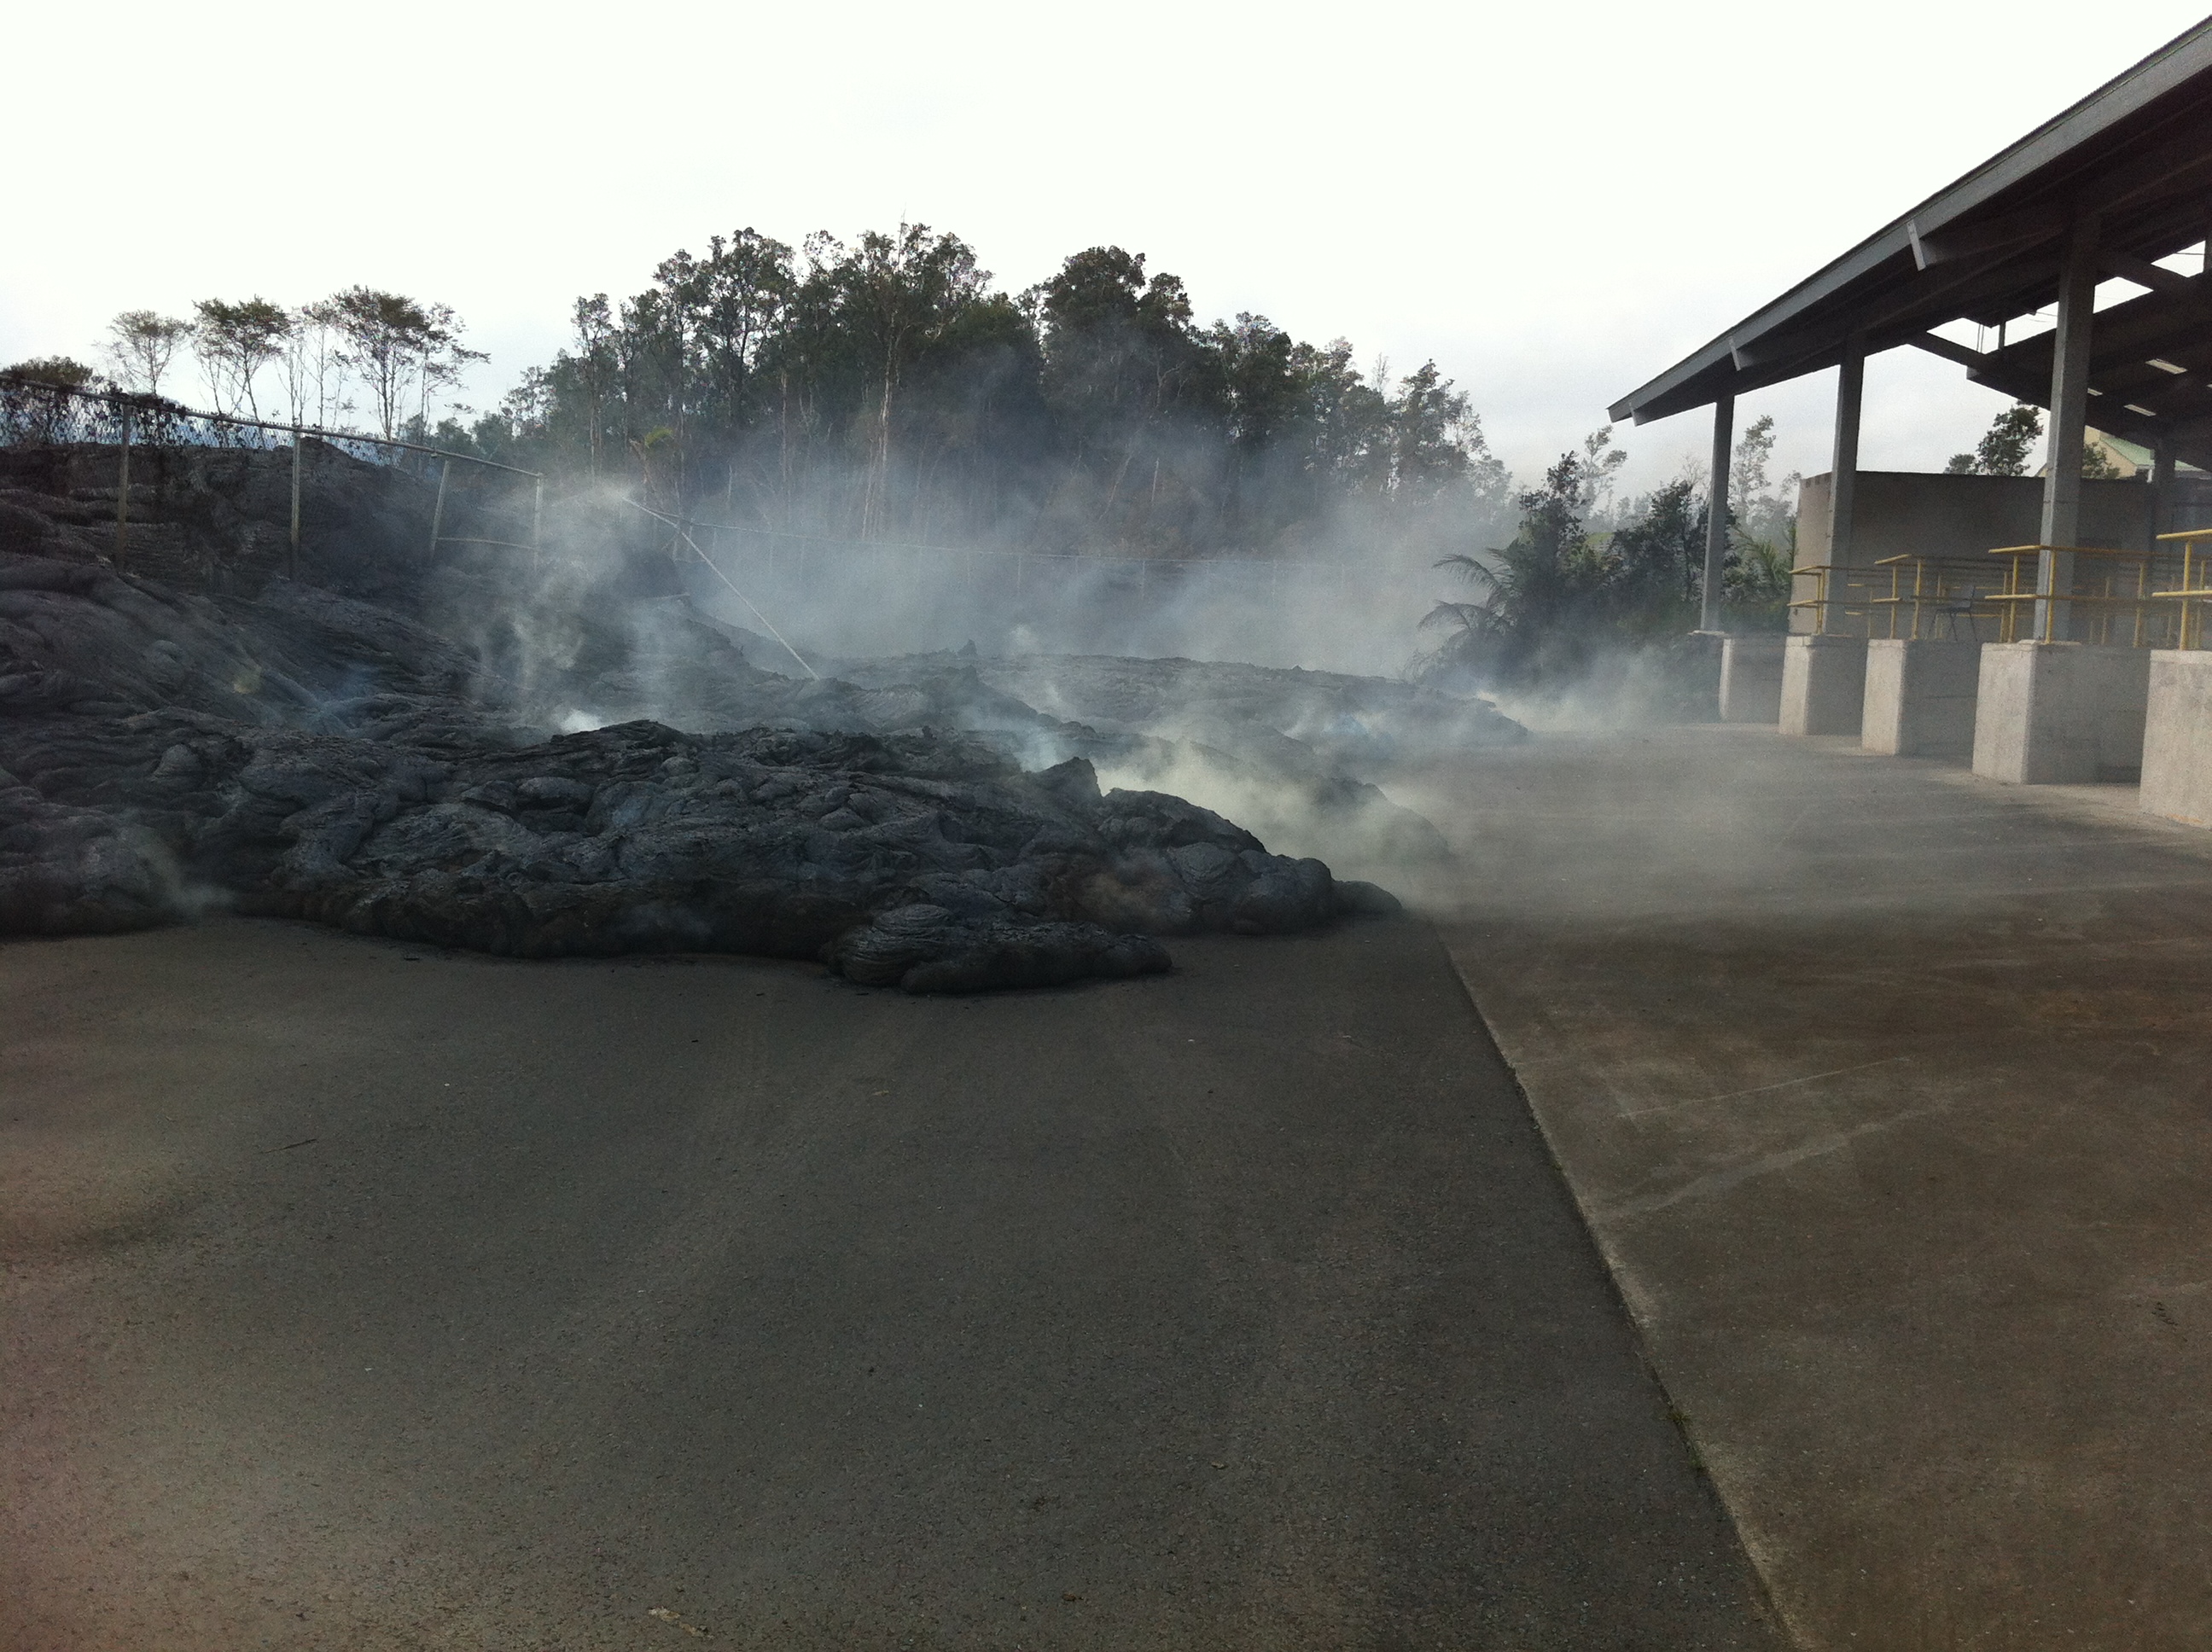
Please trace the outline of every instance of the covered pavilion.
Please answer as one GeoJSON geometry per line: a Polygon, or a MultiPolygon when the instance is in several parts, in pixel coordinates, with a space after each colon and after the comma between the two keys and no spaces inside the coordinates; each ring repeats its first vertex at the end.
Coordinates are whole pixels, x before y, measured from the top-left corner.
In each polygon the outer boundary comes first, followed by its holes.
{"type": "MultiPolygon", "coordinates": [[[[2157,540],[2176,518],[2178,464],[2212,471],[2212,258],[2178,270],[2167,261],[2204,246],[2212,229],[2212,19],[2208,19],[1895,220],[1612,405],[1612,418],[1640,423],[1711,406],[1715,476],[1726,475],[1736,397],[1814,372],[1838,368],[1831,475],[1807,485],[1791,635],[1781,653],[1775,716],[1792,732],[1862,732],[1874,749],[1903,750],[1960,738],[1962,698],[1977,769],[2009,780],[2082,780],[2145,765],[2140,712],[2130,745],[2124,701],[2142,705],[2155,651],[2145,641],[2192,641],[2187,589],[2208,583],[2192,555],[2179,591],[2115,592],[2114,553],[2143,588],[2161,543],[2171,563],[2191,543],[2157,540]],[[2047,410],[2047,462],[2039,483],[1971,477],[1913,477],[1875,501],[1857,463],[1865,358],[1905,345],[1960,364],[1972,380],[2047,410]],[[1964,610],[2003,616],[2003,641],[1922,635],[1923,622],[1961,610],[1955,588],[1936,603],[1903,594],[1906,563],[1923,590],[1943,588],[1942,567],[2008,552],[2012,589],[1994,572],[1966,589],[1964,610]],[[2079,457],[2091,426],[2152,452],[2152,484],[2084,482],[2079,457]],[[2033,544],[1971,541],[2033,495],[2033,544]],[[1975,348],[1937,331],[1963,320],[1996,334],[1995,348],[1975,348]],[[2026,320],[2056,306],[2056,325],[2016,337],[2026,320]]],[[[1725,645],[1724,683],[1736,690],[1735,713],[1758,714],[1759,657],[1772,660],[1778,645],[1738,638],[1725,645]]],[[[1718,632],[1727,513],[1710,515],[1703,629],[1718,632]]]]}

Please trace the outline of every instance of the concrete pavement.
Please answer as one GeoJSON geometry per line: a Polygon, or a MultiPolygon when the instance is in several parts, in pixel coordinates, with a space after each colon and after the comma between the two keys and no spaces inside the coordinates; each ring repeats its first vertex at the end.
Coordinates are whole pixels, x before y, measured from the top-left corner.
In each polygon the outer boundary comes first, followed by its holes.
{"type": "Polygon", "coordinates": [[[1455,960],[1523,1084],[1668,1387],[1793,1631],[1813,1649],[2201,1649],[2212,1637],[2212,834],[2143,820],[2128,787],[2002,787],[1936,762],[1866,756],[1855,743],[1715,726],[1613,736],[1550,736],[1392,793],[1431,815],[1467,858],[1462,875],[1430,892],[1455,960]]]}
{"type": "Polygon", "coordinates": [[[1430,930],[1404,920],[1297,938],[1179,942],[1173,978],[958,1001],[861,993],[795,967],[728,959],[522,963],[220,919],[191,929],[0,948],[0,1246],[7,1258],[0,1376],[0,1645],[16,1652],[101,1648],[574,1648],[750,1647],[1745,1649],[1776,1646],[1732,1529],[1689,1454],[1527,1113],[1430,930]]]}

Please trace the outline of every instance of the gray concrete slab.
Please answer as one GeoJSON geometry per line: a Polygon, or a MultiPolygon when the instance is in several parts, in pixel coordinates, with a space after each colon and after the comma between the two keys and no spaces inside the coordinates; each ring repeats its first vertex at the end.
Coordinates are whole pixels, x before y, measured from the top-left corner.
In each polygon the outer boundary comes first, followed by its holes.
{"type": "Polygon", "coordinates": [[[1863,637],[1817,635],[1791,635],[1785,641],[1778,726],[1784,733],[1799,736],[1861,735],[1867,675],[1868,641],[1863,637]]]}
{"type": "Polygon", "coordinates": [[[1723,643],[1719,693],[1719,716],[1723,722],[1774,726],[1779,718],[1783,690],[1784,636],[1775,635],[1728,635],[1723,643]]]}
{"type": "Polygon", "coordinates": [[[2010,784],[2080,784],[2139,776],[2143,757],[2150,650],[2072,642],[2023,641],[1984,646],[1980,656],[1972,762],[1977,774],[2010,784]]]}
{"type": "Polygon", "coordinates": [[[1674,1424],[1534,1127],[1431,931],[1408,920],[1284,940],[1179,942],[1173,978],[963,1001],[861,993],[799,968],[734,960],[513,963],[260,922],[223,921],[156,934],[0,947],[0,1646],[15,1649],[677,1647],[692,1643],[783,1648],[1771,1648],[1750,1569],[1674,1424]]]}
{"type": "Polygon", "coordinates": [[[2145,812],[2200,828],[2212,827],[2212,653],[2201,650],[2157,651],[2151,653],[2148,674],[2140,806],[2145,812]]]}
{"type": "Polygon", "coordinates": [[[1970,758],[1972,749],[1980,644],[1971,640],[1875,639],[1868,643],[1861,744],[1870,755],[1970,758]]]}
{"type": "Polygon", "coordinates": [[[1429,812],[1468,857],[1465,876],[1431,892],[1458,964],[1526,1089],[1668,1384],[1794,1632],[1808,1648],[2199,1649],[2212,1641],[2212,834],[2143,821],[2130,787],[2008,788],[1930,762],[1864,756],[1853,743],[1716,727],[1532,742],[1397,795],[1429,812]]]}

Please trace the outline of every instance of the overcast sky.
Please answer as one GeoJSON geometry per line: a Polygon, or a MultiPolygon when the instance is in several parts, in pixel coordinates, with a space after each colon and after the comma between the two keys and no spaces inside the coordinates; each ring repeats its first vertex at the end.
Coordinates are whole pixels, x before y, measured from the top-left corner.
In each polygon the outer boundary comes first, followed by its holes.
{"type": "MultiPolygon", "coordinates": [[[[112,313],[256,293],[295,304],[357,282],[453,304],[492,361],[470,395],[482,404],[559,347],[575,295],[635,292],[666,253],[745,224],[787,240],[915,221],[960,233],[1009,289],[1042,279],[1072,250],[1115,242],[1185,277],[1202,319],[1250,309],[1316,343],[1341,335],[1402,374],[1431,356],[1472,396],[1499,455],[1525,475],[1604,421],[1606,404],[2197,20],[2192,6],[1869,1],[1821,8],[1752,3],[1169,5],[504,6],[401,1],[376,8],[137,3],[21,7],[9,21],[11,165],[0,249],[0,361],[58,351],[90,359],[112,313]]],[[[2003,404],[1948,365],[1908,349],[1870,362],[1863,465],[1936,469],[2003,404]]],[[[1825,470],[1830,374],[1747,402],[1780,420],[1784,469],[1825,470]]],[[[1705,445],[1703,414],[1618,433],[1640,486],[1663,481],[1705,445]]]]}

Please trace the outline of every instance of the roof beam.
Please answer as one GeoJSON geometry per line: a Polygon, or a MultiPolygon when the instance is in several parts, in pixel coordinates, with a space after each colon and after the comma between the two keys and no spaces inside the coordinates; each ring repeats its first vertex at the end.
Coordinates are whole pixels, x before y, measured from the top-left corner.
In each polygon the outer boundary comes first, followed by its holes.
{"type": "MultiPolygon", "coordinates": [[[[1994,353],[1978,351],[1931,333],[1922,333],[1905,341],[1915,347],[1968,368],[1970,380],[2012,397],[2015,401],[2039,407],[2046,406],[2050,388],[2049,376],[2022,363],[2002,361],[1994,353]]],[[[2147,416],[2130,412],[2117,396],[2100,396],[2091,412],[2096,428],[2120,436],[2154,438],[2166,428],[2167,421],[2157,413],[2147,416]]]]}
{"type": "Polygon", "coordinates": [[[2179,294],[2195,294],[2198,288],[2192,278],[2152,263],[2107,247],[2100,254],[2100,261],[2106,274],[2124,279],[2151,289],[2179,294]]]}
{"type": "Polygon", "coordinates": [[[2075,182],[2063,200],[2049,202],[1995,217],[1923,229],[1918,217],[1907,222],[1917,265],[1921,269],[1983,252],[2016,250],[2063,234],[2077,217],[2091,211],[2107,216],[2124,208],[2139,208],[2162,198],[2199,191],[2212,171],[2212,149],[2200,129],[2175,139],[2110,173],[2075,182]]]}
{"type": "Polygon", "coordinates": [[[1924,351],[1976,371],[1996,365],[1997,360],[1993,355],[1976,350],[1932,333],[1922,332],[1907,340],[1908,343],[1924,351]]]}
{"type": "Polygon", "coordinates": [[[1838,349],[1852,331],[1865,333],[1877,349],[1913,341],[1911,334],[1951,319],[1971,307],[1975,295],[1993,277],[2013,282],[2012,260],[1999,252],[1984,253],[1968,264],[1933,276],[1917,275],[1888,295],[1886,301],[1862,308],[1848,327],[1835,323],[1822,331],[1769,335],[1740,349],[1731,344],[1732,364],[1739,370],[1811,360],[1838,349]],[[1893,337],[1900,327],[1907,330],[1902,337],[1893,337]]]}
{"type": "Polygon", "coordinates": [[[2202,191],[2212,166],[2212,145],[2200,118],[2180,137],[2139,155],[2118,168],[2085,181],[2073,191],[2073,203],[2079,210],[2110,213],[2141,206],[2175,195],[2202,191]]]}
{"type": "Polygon", "coordinates": [[[2056,264],[2054,242],[2078,215],[2100,214],[2109,244],[2137,258],[2155,258],[2202,237],[2197,225],[2182,223],[2212,191],[2212,19],[2208,19],[2079,101],[1613,404],[1613,416],[1646,422],[1834,363],[1848,334],[1862,334],[1875,349],[1968,312],[1917,277],[1956,267],[1968,273],[1981,310],[2046,301],[2038,266],[2056,264]],[[1985,259],[2012,269],[1978,268],[1985,259]]]}
{"type": "Polygon", "coordinates": [[[2056,237],[2065,231],[2074,215],[2064,206],[2044,206],[1999,217],[1923,234],[1917,219],[1908,221],[1907,228],[1917,269],[1923,271],[1942,264],[1984,254],[2009,252],[2056,237]]]}

